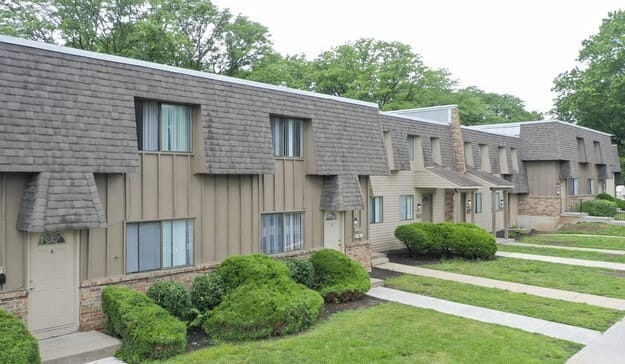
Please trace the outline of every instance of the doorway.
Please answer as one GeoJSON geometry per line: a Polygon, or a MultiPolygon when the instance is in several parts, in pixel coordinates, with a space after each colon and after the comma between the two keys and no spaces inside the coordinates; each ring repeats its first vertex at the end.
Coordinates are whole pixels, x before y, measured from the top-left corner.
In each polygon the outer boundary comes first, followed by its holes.
{"type": "Polygon", "coordinates": [[[344,212],[336,211],[327,211],[324,215],[324,247],[341,251],[344,249],[343,242],[344,212]]]}
{"type": "Polygon", "coordinates": [[[433,222],[433,193],[429,192],[425,192],[423,193],[422,194],[422,221],[427,222],[433,222]]]}

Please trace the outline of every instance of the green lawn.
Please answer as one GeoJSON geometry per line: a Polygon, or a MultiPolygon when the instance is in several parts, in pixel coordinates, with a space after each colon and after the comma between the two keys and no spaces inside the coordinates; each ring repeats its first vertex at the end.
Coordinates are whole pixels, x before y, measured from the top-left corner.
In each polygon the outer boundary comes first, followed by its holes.
{"type": "Polygon", "coordinates": [[[541,247],[526,247],[518,246],[498,245],[498,251],[513,252],[551,256],[580,259],[602,261],[608,262],[625,263],[625,255],[615,255],[603,253],[567,250],[561,249],[541,247]]]}
{"type": "Polygon", "coordinates": [[[580,223],[576,224],[568,224],[562,227],[557,233],[570,234],[579,234],[600,235],[621,236],[625,236],[625,226],[621,226],[608,224],[604,223],[580,223]]]}
{"type": "Polygon", "coordinates": [[[444,260],[439,263],[428,264],[421,267],[501,280],[539,286],[625,299],[625,279],[623,273],[605,269],[576,266],[510,258],[498,258],[494,260],[486,261],[444,260]]]}
{"type": "Polygon", "coordinates": [[[481,363],[563,363],[580,349],[581,345],[509,328],[493,325],[393,303],[388,303],[369,308],[338,313],[307,332],[300,335],[285,338],[238,344],[223,344],[177,357],[167,363],[191,364],[210,363],[481,363]]]}
{"type": "Polygon", "coordinates": [[[537,235],[526,236],[521,238],[520,242],[526,243],[546,245],[555,245],[579,247],[606,249],[621,250],[625,250],[625,237],[621,238],[613,237],[585,236],[573,236],[565,234],[535,234],[537,235]]]}
{"type": "Polygon", "coordinates": [[[385,280],[385,285],[396,289],[453,301],[542,319],[602,331],[604,331],[625,316],[625,312],[592,306],[590,305],[545,298],[493,288],[482,287],[461,283],[411,275],[402,275],[385,280]]]}

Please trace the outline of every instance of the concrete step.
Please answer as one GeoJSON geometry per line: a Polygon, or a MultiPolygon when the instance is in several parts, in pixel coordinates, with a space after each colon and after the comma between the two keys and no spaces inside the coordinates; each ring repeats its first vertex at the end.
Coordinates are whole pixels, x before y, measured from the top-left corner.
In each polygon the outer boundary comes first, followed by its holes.
{"type": "Polygon", "coordinates": [[[374,267],[378,265],[384,264],[389,262],[389,260],[384,253],[372,253],[371,258],[371,263],[372,267],[374,267]]]}
{"type": "Polygon", "coordinates": [[[384,286],[384,281],[381,279],[374,278],[370,278],[371,284],[371,288],[382,287],[384,286]]]}
{"type": "Polygon", "coordinates": [[[40,340],[39,345],[40,352],[43,364],[81,364],[113,356],[115,352],[121,347],[121,341],[105,334],[95,331],[88,331],[86,332],[78,332],[66,335],[40,340]]]}

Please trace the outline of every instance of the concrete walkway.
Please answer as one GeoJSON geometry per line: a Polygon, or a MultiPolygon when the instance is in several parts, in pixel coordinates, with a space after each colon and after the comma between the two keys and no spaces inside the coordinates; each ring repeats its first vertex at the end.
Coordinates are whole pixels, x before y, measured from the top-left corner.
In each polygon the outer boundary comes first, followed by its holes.
{"type": "Polygon", "coordinates": [[[583,303],[606,308],[621,310],[625,310],[625,300],[588,294],[556,289],[540,287],[518,283],[509,282],[460,274],[399,264],[393,263],[386,263],[375,267],[378,268],[394,271],[402,273],[453,281],[485,287],[502,289],[510,291],[572,302],[583,303]]]}
{"type": "Polygon", "coordinates": [[[625,255],[625,250],[616,250],[593,248],[586,248],[569,246],[551,245],[533,244],[527,243],[523,243],[507,241],[498,241],[497,243],[501,245],[510,246],[528,247],[537,248],[548,248],[555,249],[576,251],[593,252],[601,253],[613,255],[625,255]]]}
{"type": "Polygon", "coordinates": [[[475,320],[483,322],[506,326],[534,333],[537,333],[556,338],[586,345],[602,335],[599,331],[592,330],[543,320],[521,315],[503,312],[494,310],[440,299],[392,289],[383,287],[378,287],[370,290],[367,294],[373,297],[421,308],[430,309],[443,313],[475,320]]]}
{"type": "Polygon", "coordinates": [[[594,364],[598,363],[605,364],[622,364],[625,360],[625,331],[625,323],[623,319],[611,327],[598,338],[592,341],[585,347],[567,361],[567,364],[594,364]]]}
{"type": "Polygon", "coordinates": [[[497,252],[495,256],[502,257],[513,258],[518,259],[531,260],[554,263],[561,264],[574,265],[588,267],[601,268],[621,271],[625,271],[625,263],[620,263],[597,261],[578,259],[549,256],[547,256],[532,254],[509,252],[497,252]]]}
{"type": "Polygon", "coordinates": [[[550,235],[567,236],[571,236],[576,237],[574,236],[583,237],[591,237],[608,238],[621,239],[621,240],[625,239],[625,236],[604,235],[586,234],[567,234],[549,233],[543,234],[539,233],[538,235],[550,235]]]}
{"type": "MultiPolygon", "coordinates": [[[[39,346],[42,362],[45,364],[86,363],[103,358],[109,358],[120,348],[121,342],[117,339],[96,331],[87,331],[85,332],[77,332],[62,336],[45,339],[39,341],[39,346]]],[[[106,363],[119,363],[113,361],[103,362],[106,363]]]]}

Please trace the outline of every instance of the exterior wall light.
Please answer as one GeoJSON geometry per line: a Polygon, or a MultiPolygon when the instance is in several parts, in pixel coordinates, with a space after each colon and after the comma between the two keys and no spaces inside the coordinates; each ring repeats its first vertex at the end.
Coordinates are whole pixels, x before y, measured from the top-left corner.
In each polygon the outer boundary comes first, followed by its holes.
{"type": "Polygon", "coordinates": [[[560,196],[560,193],[561,187],[560,183],[556,183],[556,196],[560,196]]]}
{"type": "Polygon", "coordinates": [[[467,211],[471,211],[472,206],[472,202],[469,198],[466,202],[466,209],[467,211]]]}
{"type": "Polygon", "coordinates": [[[416,210],[417,214],[421,213],[422,209],[422,205],[423,204],[420,203],[416,204],[416,210]]]}

